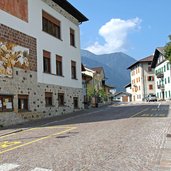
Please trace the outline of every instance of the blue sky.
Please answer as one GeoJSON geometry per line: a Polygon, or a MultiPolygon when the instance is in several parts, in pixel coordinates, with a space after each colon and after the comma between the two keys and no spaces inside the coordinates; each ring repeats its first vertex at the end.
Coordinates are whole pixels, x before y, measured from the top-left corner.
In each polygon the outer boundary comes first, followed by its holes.
{"type": "Polygon", "coordinates": [[[136,59],[140,59],[153,54],[156,47],[160,47],[165,45],[168,41],[168,35],[171,34],[171,0],[145,0],[141,1],[135,0],[108,0],[104,1],[100,0],[67,0],[86,16],[90,21],[80,24],[81,36],[81,49],[87,49],[94,53],[99,54],[109,53],[121,51],[135,58],[136,59]]]}

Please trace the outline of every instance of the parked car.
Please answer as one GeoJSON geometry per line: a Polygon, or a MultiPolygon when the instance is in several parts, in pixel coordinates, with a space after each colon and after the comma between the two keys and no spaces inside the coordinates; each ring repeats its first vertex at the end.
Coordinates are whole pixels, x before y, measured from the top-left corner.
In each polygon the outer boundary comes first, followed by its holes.
{"type": "Polygon", "coordinates": [[[149,102],[153,101],[157,101],[157,98],[155,94],[149,94],[149,95],[145,97],[145,101],[149,102]]]}

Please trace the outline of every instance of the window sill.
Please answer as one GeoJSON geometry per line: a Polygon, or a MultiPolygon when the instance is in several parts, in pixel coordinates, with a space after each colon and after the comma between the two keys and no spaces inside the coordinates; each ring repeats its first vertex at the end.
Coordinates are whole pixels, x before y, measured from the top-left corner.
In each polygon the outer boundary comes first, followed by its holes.
{"type": "Polygon", "coordinates": [[[53,105],[45,105],[45,107],[56,107],[53,105]]]}
{"type": "Polygon", "coordinates": [[[79,80],[76,78],[70,78],[73,80],[79,80]]]}
{"type": "Polygon", "coordinates": [[[48,35],[49,35],[54,38],[58,40],[63,41],[61,38],[56,37],[53,35],[43,30],[42,31],[42,32],[47,34],[48,35]]]}
{"type": "Polygon", "coordinates": [[[76,48],[78,48],[74,45],[72,45],[70,44],[71,47],[76,48]]]}
{"type": "Polygon", "coordinates": [[[63,107],[67,107],[64,105],[61,105],[57,106],[62,108],[63,107]]]}
{"type": "Polygon", "coordinates": [[[45,74],[50,74],[51,75],[53,73],[47,72],[42,72],[45,74]]]}
{"type": "Polygon", "coordinates": [[[43,72],[45,74],[56,76],[61,77],[65,77],[63,75],[59,75],[51,73],[43,72]]]}
{"type": "Polygon", "coordinates": [[[61,77],[65,77],[62,75],[53,74],[56,76],[61,77]]]}
{"type": "Polygon", "coordinates": [[[0,113],[3,113],[14,112],[14,110],[8,110],[10,111],[5,110],[7,111],[0,111],[0,113]]]}
{"type": "Polygon", "coordinates": [[[18,113],[23,113],[30,112],[32,111],[26,110],[18,110],[18,113]]]}

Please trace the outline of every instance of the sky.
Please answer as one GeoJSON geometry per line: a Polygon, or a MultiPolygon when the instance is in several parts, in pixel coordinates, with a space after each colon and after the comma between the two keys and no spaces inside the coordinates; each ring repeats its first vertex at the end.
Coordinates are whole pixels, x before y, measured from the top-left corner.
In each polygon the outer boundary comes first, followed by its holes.
{"type": "Polygon", "coordinates": [[[81,48],[88,50],[96,54],[107,54],[115,52],[123,52],[136,59],[140,59],[148,56],[154,53],[155,48],[164,46],[169,40],[167,35],[171,34],[171,0],[104,0],[67,0],[90,20],[86,22],[83,22],[80,26],[80,30],[81,48]]]}

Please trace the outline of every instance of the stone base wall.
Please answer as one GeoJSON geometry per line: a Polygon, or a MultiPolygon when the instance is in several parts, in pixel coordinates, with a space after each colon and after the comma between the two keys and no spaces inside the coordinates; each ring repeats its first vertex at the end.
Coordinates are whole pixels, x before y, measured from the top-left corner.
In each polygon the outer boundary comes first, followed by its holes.
{"type": "Polygon", "coordinates": [[[44,118],[51,117],[58,115],[62,115],[68,113],[79,110],[82,110],[84,107],[83,100],[83,96],[82,89],[73,88],[54,85],[43,84],[41,83],[37,83],[37,72],[28,70],[28,71],[22,70],[24,69],[14,68],[13,73],[13,78],[4,78],[0,77],[0,95],[4,94],[8,95],[14,95],[13,104],[13,108],[14,108],[13,112],[0,112],[0,126],[5,126],[26,122],[32,120],[44,118]],[[18,109],[18,95],[28,95],[29,99],[29,111],[27,112],[19,112],[18,109]],[[52,92],[53,94],[53,106],[49,107],[46,107],[45,102],[45,92],[52,92]],[[58,104],[58,93],[64,93],[64,99],[65,105],[61,107],[58,104]],[[74,110],[73,97],[78,97],[78,108],[74,110]]]}

